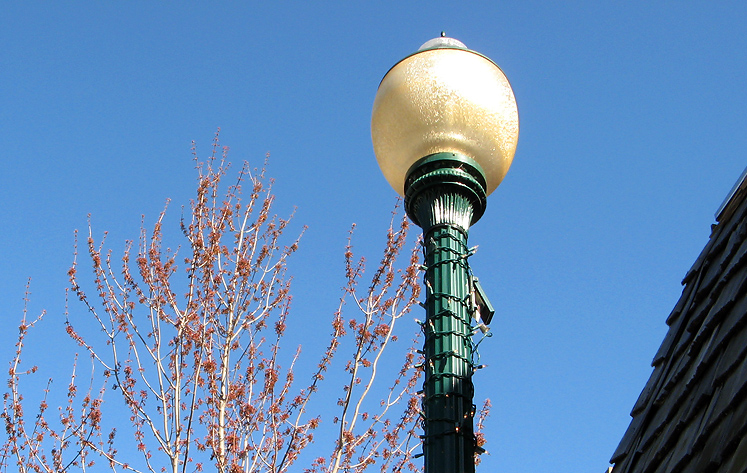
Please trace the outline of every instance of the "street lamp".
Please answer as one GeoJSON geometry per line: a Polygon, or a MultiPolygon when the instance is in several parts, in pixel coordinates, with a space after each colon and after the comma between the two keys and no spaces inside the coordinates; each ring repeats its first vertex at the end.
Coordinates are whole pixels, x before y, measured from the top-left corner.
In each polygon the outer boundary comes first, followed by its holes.
{"type": "Polygon", "coordinates": [[[423,449],[426,472],[474,472],[475,442],[473,428],[473,321],[481,329],[492,315],[492,308],[469,269],[468,258],[472,254],[467,245],[468,230],[484,213],[488,196],[503,180],[513,159],[518,139],[518,110],[508,79],[494,62],[454,39],[442,34],[399,62],[387,72],[380,84],[374,101],[371,126],[374,151],[384,176],[396,191],[405,197],[405,209],[411,220],[422,228],[425,258],[426,306],[425,338],[424,423],[423,449]]]}

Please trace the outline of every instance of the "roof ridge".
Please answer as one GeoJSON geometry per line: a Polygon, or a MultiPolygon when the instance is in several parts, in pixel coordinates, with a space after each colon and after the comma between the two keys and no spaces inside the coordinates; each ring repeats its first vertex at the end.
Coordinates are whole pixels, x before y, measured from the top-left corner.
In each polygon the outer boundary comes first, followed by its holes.
{"type": "Polygon", "coordinates": [[[730,203],[738,197],[743,197],[747,189],[747,167],[746,167],[739,178],[730,191],[723,202],[719,207],[714,216],[717,222],[721,222],[724,217],[728,218],[728,215],[724,215],[730,206],[730,203]]]}

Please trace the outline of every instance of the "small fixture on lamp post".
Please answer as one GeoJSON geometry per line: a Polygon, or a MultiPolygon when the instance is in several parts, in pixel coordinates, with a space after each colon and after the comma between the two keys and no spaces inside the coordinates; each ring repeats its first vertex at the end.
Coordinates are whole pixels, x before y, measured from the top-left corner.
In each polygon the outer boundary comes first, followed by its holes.
{"type": "Polygon", "coordinates": [[[380,84],[374,101],[371,126],[374,151],[384,176],[396,191],[405,197],[405,209],[411,220],[422,228],[425,258],[426,300],[427,319],[423,326],[425,336],[424,425],[423,448],[426,473],[474,471],[475,439],[473,429],[474,410],[472,376],[473,370],[472,319],[477,328],[484,329],[492,316],[492,306],[469,269],[468,229],[484,214],[488,196],[501,183],[511,164],[517,146],[519,126],[516,102],[507,78],[494,62],[454,39],[441,35],[399,62],[387,72],[380,84]]]}

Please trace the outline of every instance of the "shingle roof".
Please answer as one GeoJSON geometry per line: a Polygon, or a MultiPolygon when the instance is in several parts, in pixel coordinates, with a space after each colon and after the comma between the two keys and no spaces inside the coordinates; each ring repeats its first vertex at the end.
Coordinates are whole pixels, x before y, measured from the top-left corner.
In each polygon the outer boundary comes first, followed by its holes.
{"type": "Polygon", "coordinates": [[[709,242],[683,280],[683,293],[667,320],[669,330],[652,363],[654,370],[631,412],[632,421],[610,461],[615,465],[612,473],[720,473],[747,473],[747,197],[747,169],[717,213],[717,223],[713,228],[709,242]]]}

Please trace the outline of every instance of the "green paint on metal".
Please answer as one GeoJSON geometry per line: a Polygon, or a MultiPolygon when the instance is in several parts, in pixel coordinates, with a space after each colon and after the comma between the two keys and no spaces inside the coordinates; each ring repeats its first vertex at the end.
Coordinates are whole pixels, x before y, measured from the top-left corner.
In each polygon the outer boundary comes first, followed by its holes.
{"type": "Polygon", "coordinates": [[[449,226],[437,226],[425,235],[426,291],[426,309],[428,314],[424,328],[425,336],[426,375],[424,385],[424,408],[426,422],[424,444],[426,472],[474,472],[473,400],[470,307],[470,272],[467,260],[467,235],[460,228],[449,226]]]}
{"type": "Polygon", "coordinates": [[[426,298],[425,303],[427,315],[423,328],[425,334],[424,429],[423,445],[426,473],[474,473],[475,441],[473,427],[474,412],[472,375],[473,371],[471,276],[468,260],[470,254],[467,241],[469,227],[480,218],[486,207],[485,179],[478,165],[468,158],[450,153],[439,153],[422,159],[412,167],[407,177],[405,206],[410,219],[423,228],[424,239],[426,298]]]}
{"type": "Polygon", "coordinates": [[[415,163],[408,172],[405,182],[405,208],[410,218],[425,231],[435,224],[446,223],[457,225],[467,231],[469,226],[477,222],[483,214],[487,205],[486,192],[486,182],[482,169],[477,162],[465,156],[445,152],[426,156],[415,163]],[[459,212],[455,217],[467,217],[466,222],[456,221],[446,215],[442,215],[444,211],[459,212]],[[440,198],[442,206],[437,209],[430,208],[434,203],[438,203],[440,198]],[[452,198],[459,195],[457,201],[452,198]]]}

